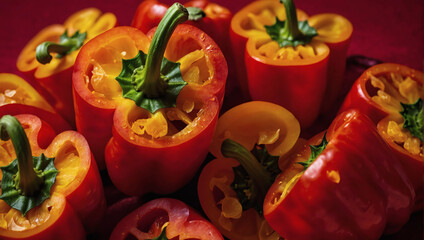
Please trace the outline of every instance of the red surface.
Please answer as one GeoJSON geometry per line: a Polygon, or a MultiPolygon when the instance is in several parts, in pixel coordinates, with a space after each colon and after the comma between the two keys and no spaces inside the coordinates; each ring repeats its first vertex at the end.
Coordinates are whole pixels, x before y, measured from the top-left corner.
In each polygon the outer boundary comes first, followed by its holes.
{"type": "MultiPolygon", "coordinates": [[[[295,0],[296,6],[311,15],[327,12],[331,12],[341,14],[350,20],[354,27],[354,31],[348,55],[363,55],[386,62],[400,63],[419,70],[423,70],[424,48],[424,5],[421,0],[407,0],[403,1],[383,0],[358,0],[354,1],[342,0],[295,0]]],[[[78,10],[89,7],[95,7],[105,12],[113,12],[117,16],[119,25],[129,25],[140,1],[136,0],[117,1],[113,0],[74,0],[70,1],[48,0],[1,0],[0,9],[0,72],[8,72],[17,74],[21,76],[16,67],[16,60],[21,50],[31,38],[45,26],[56,23],[62,23],[72,13],[78,10]]],[[[423,215],[422,211],[413,215],[410,222],[396,235],[384,237],[384,239],[422,239],[423,233],[423,215]]],[[[214,2],[228,7],[234,13],[252,0],[215,0],[214,2]]],[[[161,0],[165,3],[172,4],[172,0],[161,0]]]]}

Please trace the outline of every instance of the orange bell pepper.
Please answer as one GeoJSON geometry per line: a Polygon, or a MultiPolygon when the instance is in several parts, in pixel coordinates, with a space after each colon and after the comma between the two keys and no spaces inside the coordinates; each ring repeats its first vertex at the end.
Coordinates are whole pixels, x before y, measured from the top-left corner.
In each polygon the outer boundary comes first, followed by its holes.
{"type": "MultiPolygon", "coordinates": [[[[300,125],[294,116],[287,110],[273,103],[257,101],[252,101],[237,106],[224,113],[219,120],[210,151],[217,159],[210,161],[202,170],[198,182],[198,195],[203,210],[211,221],[220,231],[223,235],[232,240],[247,240],[272,239],[276,240],[280,238],[267,224],[260,210],[268,187],[272,184],[272,176],[280,169],[284,169],[284,166],[280,166],[279,156],[287,155],[296,146],[300,132],[300,125]],[[263,178],[251,188],[242,190],[250,196],[239,195],[239,191],[233,186],[242,170],[236,172],[235,168],[242,168],[249,172],[247,167],[233,158],[224,157],[221,151],[222,143],[229,139],[241,145],[247,150],[256,149],[260,145],[269,152],[273,161],[266,161],[273,166],[271,171],[266,171],[263,178]],[[262,189],[262,194],[258,193],[252,189],[262,189]],[[246,197],[252,200],[255,195],[255,200],[246,201],[246,197]]],[[[256,156],[254,168],[261,169],[263,165],[259,163],[259,157],[256,156]]],[[[251,181],[256,182],[255,178],[248,174],[251,181]]],[[[267,155],[260,154],[260,158],[267,155]]]]}
{"type": "Polygon", "coordinates": [[[50,94],[46,98],[53,106],[71,125],[75,125],[75,121],[72,96],[72,71],[75,60],[81,46],[68,45],[75,40],[73,38],[65,40],[68,36],[73,36],[78,35],[83,42],[80,44],[85,44],[87,41],[101,33],[115,26],[117,22],[115,15],[111,13],[102,14],[100,10],[93,8],[87,8],[73,14],[65,21],[63,25],[56,24],[48,26],[42,30],[28,42],[19,55],[16,63],[18,70],[29,75],[33,81],[45,89],[50,94]],[[36,52],[43,52],[44,55],[40,63],[36,56],[36,52]],[[37,49],[38,46],[49,41],[49,46],[45,45],[43,51],[37,49]],[[55,53],[52,58],[51,53],[55,53]]]}
{"type": "Polygon", "coordinates": [[[33,114],[39,117],[53,127],[57,133],[71,129],[71,127],[35,89],[30,84],[20,77],[14,74],[6,73],[0,73],[0,117],[7,114],[11,115],[24,114],[33,114]]]}
{"type": "MultiPolygon", "coordinates": [[[[56,136],[52,129],[36,116],[27,114],[16,115],[17,122],[22,129],[23,134],[19,135],[20,139],[25,137],[27,144],[19,143],[20,148],[16,148],[16,142],[9,131],[10,140],[2,139],[0,147],[2,174],[1,186],[2,192],[0,203],[0,237],[18,235],[27,236],[31,239],[35,238],[43,239],[45,229],[54,228],[63,228],[63,234],[69,234],[76,239],[85,239],[85,231],[90,232],[94,231],[101,219],[106,209],[106,203],[101,178],[87,142],[82,135],[74,131],[65,131],[56,136]],[[24,160],[31,156],[45,156],[45,158],[54,159],[49,165],[53,165],[57,174],[50,185],[51,189],[47,190],[47,198],[43,201],[28,200],[28,208],[18,210],[17,205],[9,198],[14,195],[6,194],[5,184],[11,181],[4,178],[12,174],[5,170],[17,165],[14,159],[18,159],[19,169],[15,179],[26,179],[23,184],[20,180],[19,187],[22,193],[18,201],[24,201],[23,196],[40,196],[37,184],[41,175],[44,182],[41,186],[47,185],[47,175],[53,170],[40,169],[45,163],[41,161],[35,163],[34,157],[27,161],[22,166],[20,156],[25,156],[24,160]],[[73,223],[69,226],[51,222],[50,218],[57,219],[52,221],[63,222],[62,217],[57,216],[66,213],[73,223]],[[59,195],[66,200],[57,200],[53,197],[49,199],[49,195],[59,195]],[[49,206],[59,209],[51,211],[49,206]],[[75,212],[75,220],[71,212],[75,212]],[[30,177],[35,173],[37,177],[30,177]],[[72,210],[62,210],[69,208],[72,210]],[[70,233],[71,229],[74,233],[70,233]]],[[[2,129],[9,122],[1,121],[2,129]]],[[[44,239],[55,239],[54,235],[44,239]]],[[[2,117],[14,118],[9,115],[2,117]]],[[[45,190],[42,190],[45,196],[45,190]]]]}

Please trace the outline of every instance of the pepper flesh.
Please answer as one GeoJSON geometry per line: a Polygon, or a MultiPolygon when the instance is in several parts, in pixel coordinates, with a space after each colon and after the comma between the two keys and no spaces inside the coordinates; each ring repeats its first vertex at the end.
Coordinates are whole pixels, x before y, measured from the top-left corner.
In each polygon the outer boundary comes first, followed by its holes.
{"type": "MultiPolygon", "coordinates": [[[[215,132],[214,139],[210,147],[210,151],[217,159],[211,161],[203,168],[198,181],[198,195],[203,210],[214,225],[229,239],[278,239],[281,237],[273,231],[262,216],[253,208],[245,209],[244,211],[235,191],[230,186],[234,180],[234,174],[233,167],[237,167],[241,164],[233,158],[224,158],[221,152],[221,144],[226,139],[230,139],[237,142],[242,145],[247,149],[252,149],[256,143],[261,144],[265,144],[266,149],[273,155],[286,155],[292,150],[297,142],[300,131],[300,127],[298,122],[290,112],[280,106],[271,103],[258,101],[253,101],[236,106],[225,113],[220,118],[215,132]]],[[[279,163],[279,167],[284,168],[279,163]]]]}
{"type": "Polygon", "coordinates": [[[362,112],[371,118],[378,127],[379,133],[389,145],[393,153],[399,158],[414,186],[416,193],[416,210],[422,209],[424,202],[424,193],[422,177],[424,172],[423,147],[422,141],[415,137],[413,137],[409,131],[403,128],[403,119],[400,113],[402,107],[400,103],[411,104],[416,102],[419,98],[424,99],[423,81],[424,77],[422,72],[415,70],[403,65],[390,63],[382,63],[374,66],[366,70],[355,82],[352,88],[346,97],[340,111],[344,111],[348,109],[355,108],[362,112]]]}
{"type": "MultiPolygon", "coordinates": [[[[177,99],[176,108],[166,108],[153,114],[137,106],[131,100],[123,99],[120,86],[114,79],[120,73],[122,57],[131,59],[140,50],[147,52],[150,39],[137,29],[129,27],[117,27],[103,34],[83,47],[74,70],[74,87],[77,122],[77,127],[87,138],[97,155],[106,157],[108,171],[114,184],[122,191],[130,195],[141,195],[150,191],[165,193],[174,191],[189,181],[203,160],[207,152],[207,148],[211,140],[224,94],[224,88],[227,71],[225,59],[216,44],[204,33],[198,29],[188,25],[180,25],[176,29],[167,45],[165,56],[169,60],[181,63],[180,68],[183,79],[188,83],[183,89],[177,99]],[[154,167],[159,157],[175,164],[160,164],[160,172],[154,167]],[[128,184],[129,179],[135,182],[144,182],[148,179],[157,179],[156,184],[128,184]],[[142,161],[129,161],[135,156],[145,156],[142,161]],[[87,116],[86,112],[94,112],[97,119],[87,116]],[[176,181],[162,181],[171,177],[176,181]],[[146,170],[146,174],[140,174],[140,169],[146,170]],[[191,150],[195,143],[197,152],[191,150]]],[[[103,166],[101,157],[98,165],[103,166]]],[[[153,30],[147,36],[153,36],[153,30]]]]}
{"type": "Polygon", "coordinates": [[[131,237],[137,239],[153,239],[159,236],[163,227],[166,226],[166,238],[171,239],[216,240],[223,240],[222,236],[216,228],[184,203],[178,200],[169,198],[159,198],[146,203],[132,212],[120,221],[116,226],[110,237],[111,240],[126,239],[131,237]]]}
{"type": "Polygon", "coordinates": [[[415,196],[413,188],[398,159],[392,155],[387,145],[379,135],[373,122],[366,116],[355,110],[342,113],[338,116],[327,131],[328,145],[304,173],[303,168],[298,162],[304,162],[310,155],[309,145],[316,145],[324,133],[312,138],[304,148],[290,158],[285,158],[292,164],[276,180],[268,192],[264,205],[264,214],[271,227],[284,237],[290,239],[377,239],[384,233],[393,233],[400,229],[408,220],[412,211],[415,196]]]}
{"type": "MultiPolygon", "coordinates": [[[[52,129],[34,115],[24,114],[15,116],[26,129],[32,152],[36,157],[43,153],[48,157],[55,157],[54,163],[59,172],[56,178],[56,181],[51,190],[51,194],[59,194],[65,198],[77,215],[80,223],[82,223],[88,232],[93,231],[103,216],[106,206],[101,179],[97,169],[96,163],[92,157],[88,144],[82,135],[73,131],[65,131],[56,136],[52,129]],[[40,143],[44,143],[47,148],[41,148],[40,143]]],[[[0,216],[0,221],[7,226],[11,226],[13,230],[22,231],[34,224],[27,225],[28,219],[17,212],[2,201],[0,201],[2,205],[0,216]]],[[[14,151],[9,140],[2,143],[2,166],[8,165],[14,158],[14,151]]],[[[38,219],[39,214],[48,216],[46,208],[42,208],[34,211],[35,215],[29,215],[29,219],[33,216],[38,219]]],[[[36,221],[41,225],[43,219],[47,220],[46,218],[42,218],[36,221]]]]}
{"type": "Polygon", "coordinates": [[[28,42],[19,55],[16,63],[18,70],[26,74],[33,82],[46,90],[48,96],[45,96],[53,106],[71,125],[75,125],[75,120],[71,88],[72,78],[72,68],[79,51],[78,49],[61,58],[53,57],[52,61],[48,64],[43,65],[36,60],[36,47],[42,43],[47,41],[58,42],[61,35],[67,30],[67,33],[72,36],[78,30],[80,33],[87,32],[87,36],[84,43],[101,33],[115,26],[117,22],[115,15],[111,13],[102,14],[101,11],[95,8],[87,8],[73,14],[66,19],[63,25],[56,24],[48,26],[42,30],[28,42]]]}
{"type": "Polygon", "coordinates": [[[11,115],[24,114],[32,114],[36,115],[53,127],[56,132],[60,132],[71,129],[70,125],[66,122],[40,94],[27,82],[25,80],[14,74],[6,73],[0,73],[0,117],[7,114],[11,115]]]}

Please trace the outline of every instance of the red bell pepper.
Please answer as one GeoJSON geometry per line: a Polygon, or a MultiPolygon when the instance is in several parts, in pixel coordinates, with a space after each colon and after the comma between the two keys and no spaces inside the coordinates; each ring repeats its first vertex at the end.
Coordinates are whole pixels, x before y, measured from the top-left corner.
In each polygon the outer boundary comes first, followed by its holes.
{"type": "MultiPolygon", "coordinates": [[[[275,176],[279,171],[279,156],[288,154],[298,141],[300,130],[299,123],[289,111],[273,103],[254,101],[236,106],[223,114],[219,119],[213,142],[209,150],[217,159],[211,161],[202,169],[198,181],[198,196],[203,210],[210,220],[220,231],[226,237],[233,240],[278,239],[279,235],[272,230],[266,222],[261,212],[264,197],[275,176]],[[247,149],[253,149],[254,157],[263,162],[266,158],[266,164],[270,170],[264,170],[263,176],[270,182],[266,186],[256,185],[246,188],[238,189],[237,184],[241,186],[245,185],[239,178],[256,180],[250,174],[246,175],[244,171],[250,172],[248,167],[221,152],[221,144],[228,141],[228,138],[247,149]],[[263,189],[261,191],[255,189],[263,189]]],[[[253,169],[262,169],[262,165],[255,160],[253,169]]]]}
{"type": "MultiPolygon", "coordinates": [[[[296,9],[292,0],[282,0],[284,8],[273,1],[274,6],[285,10],[286,21],[279,20],[280,16],[267,8],[261,11],[247,7],[240,12],[240,20],[233,19],[234,25],[242,29],[240,33],[246,36],[244,52],[238,54],[245,54],[245,67],[247,82],[240,84],[247,84],[251,99],[274,102],[285,107],[297,117],[302,127],[309,127],[320,113],[321,103],[326,111],[333,104],[339,94],[343,81],[347,49],[352,32],[352,24],[345,18],[336,14],[321,14],[312,16],[305,21],[298,21],[296,9]]],[[[241,44],[240,37],[235,37],[235,44],[241,44]]]]}
{"type": "Polygon", "coordinates": [[[87,142],[81,134],[73,131],[65,131],[56,136],[53,130],[37,117],[33,115],[24,114],[13,117],[7,115],[2,118],[2,127],[10,127],[9,134],[11,141],[6,141],[1,147],[2,159],[1,163],[3,172],[2,181],[2,196],[0,196],[0,235],[10,236],[14,234],[42,239],[44,228],[51,228],[60,231],[57,227],[64,228],[61,224],[49,221],[51,216],[57,222],[69,221],[73,223],[63,230],[63,234],[70,234],[69,231],[75,231],[75,239],[85,239],[85,231],[78,226],[84,226],[87,232],[93,231],[103,216],[106,205],[101,179],[87,142]],[[16,190],[13,186],[14,181],[9,179],[15,174],[22,180],[19,184],[19,188],[23,195],[14,195],[16,190]],[[65,213],[69,220],[63,220],[58,216],[65,213]],[[40,186],[50,186],[49,190],[38,190],[40,186]],[[14,133],[20,127],[23,135],[14,133]],[[53,211],[49,210],[49,205],[59,209],[53,211]],[[39,156],[37,162],[33,159],[32,154],[39,156]],[[41,194],[46,197],[41,201],[37,200],[41,194]],[[75,212],[77,221],[73,219],[71,212],[75,212]],[[49,199],[50,195],[61,195],[58,197],[49,199]],[[46,177],[54,173],[52,180],[46,177]],[[12,190],[4,188],[10,186],[12,181],[12,190]],[[13,196],[21,196],[17,201],[13,196]],[[24,196],[31,196],[28,201],[24,196]],[[17,170],[17,162],[19,162],[19,170],[17,170]],[[28,139],[26,145],[23,139],[28,139]],[[17,156],[18,161],[12,161],[17,156]],[[54,167],[48,169],[45,165],[54,167]],[[22,229],[25,234],[19,234],[22,229]],[[48,144],[47,148],[40,147],[48,144]],[[14,139],[19,139],[18,144],[14,139]],[[14,119],[15,122],[6,119],[14,119]],[[26,207],[20,210],[20,206],[26,207]],[[22,166],[22,156],[24,161],[22,166]],[[30,166],[34,165],[34,169],[30,166]]]}
{"type": "MultiPolygon", "coordinates": [[[[185,185],[194,175],[207,153],[207,149],[211,141],[224,95],[224,91],[227,69],[224,56],[212,39],[195,27],[187,25],[181,25],[177,27],[170,38],[172,31],[164,25],[169,24],[169,18],[165,16],[151,40],[139,30],[131,27],[118,27],[110,30],[92,40],[83,47],[77,59],[74,70],[73,85],[75,100],[77,127],[86,137],[98,155],[102,156],[104,151],[109,175],[115,186],[121,191],[129,195],[141,195],[150,191],[158,193],[170,193],[185,185]],[[132,65],[142,63],[142,56],[148,51],[146,67],[132,65]],[[168,65],[163,64],[162,73],[159,72],[164,52],[167,59],[178,64],[164,60],[168,65]],[[154,94],[147,89],[148,84],[157,87],[159,91],[154,94]],[[172,65],[179,65],[182,78],[173,78],[178,75],[178,69],[173,70],[172,65]],[[132,94],[139,97],[135,97],[137,104],[130,98],[132,94]],[[175,91],[171,89],[174,85],[181,92],[175,91]],[[131,83],[131,75],[138,86],[131,83]],[[146,81],[142,81],[144,71],[146,81]],[[168,79],[162,79],[166,74],[168,79]],[[165,84],[165,80],[171,84],[165,84]]],[[[168,10],[172,14],[178,13],[188,16],[181,5],[176,4],[168,10]]]]}
{"type": "Polygon", "coordinates": [[[186,239],[223,240],[222,235],[214,226],[195,211],[184,203],[178,200],[169,198],[160,198],[148,202],[132,212],[120,221],[113,231],[110,237],[111,240],[138,239],[186,239]]]}
{"type": "Polygon", "coordinates": [[[48,26],[42,30],[28,42],[19,55],[16,63],[18,70],[28,75],[31,81],[45,89],[48,95],[46,98],[53,106],[71,125],[75,125],[75,120],[71,87],[72,83],[72,69],[77,55],[81,46],[89,40],[99,34],[115,26],[117,22],[115,15],[111,13],[102,14],[101,11],[95,8],[89,8],[78,11],[67,18],[63,25],[56,24],[48,26]]]}
{"type": "Polygon", "coordinates": [[[356,81],[347,96],[342,106],[340,111],[355,108],[367,115],[376,123],[380,134],[390,146],[394,154],[399,158],[407,173],[414,185],[417,197],[415,210],[421,209],[424,205],[424,183],[422,177],[424,173],[423,146],[422,131],[423,133],[422,108],[422,99],[424,99],[423,81],[424,77],[422,72],[415,70],[403,65],[390,63],[382,63],[374,66],[366,70],[356,81]],[[415,108],[416,109],[404,115],[405,109],[415,108]]]}
{"type": "Polygon", "coordinates": [[[11,115],[26,114],[32,114],[39,117],[53,127],[57,133],[71,129],[71,127],[53,108],[32,86],[19,76],[8,73],[0,73],[0,117],[7,114],[11,115]]]}
{"type": "MultiPolygon", "coordinates": [[[[230,36],[232,55],[235,57],[243,58],[246,50],[246,44],[249,38],[261,36],[265,33],[265,25],[273,25],[277,16],[280,20],[284,20],[286,16],[284,12],[284,6],[277,1],[271,0],[267,0],[263,1],[254,1],[241,9],[232,18],[230,25],[230,36]]],[[[235,61],[236,77],[244,99],[250,99],[246,71],[246,66],[243,59],[239,59],[238,61],[235,61]]],[[[299,9],[296,9],[296,13],[299,20],[302,21],[306,20],[308,16],[305,12],[299,9]]]]}
{"type": "Polygon", "coordinates": [[[392,233],[398,231],[408,220],[412,211],[415,195],[414,189],[398,159],[391,153],[389,148],[378,133],[374,123],[366,116],[355,110],[341,113],[333,122],[327,132],[311,139],[305,147],[291,158],[285,158],[291,164],[281,173],[267,193],[264,203],[264,215],[271,227],[285,238],[290,239],[377,239],[384,233],[392,233]]]}

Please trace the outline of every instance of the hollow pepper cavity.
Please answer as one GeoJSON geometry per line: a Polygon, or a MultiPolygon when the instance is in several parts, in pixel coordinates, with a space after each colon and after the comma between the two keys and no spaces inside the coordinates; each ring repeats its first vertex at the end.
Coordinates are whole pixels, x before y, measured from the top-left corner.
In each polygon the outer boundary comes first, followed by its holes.
{"type": "Polygon", "coordinates": [[[279,166],[279,157],[288,154],[297,143],[300,132],[299,123],[291,113],[282,107],[272,103],[257,101],[253,101],[236,106],[223,114],[219,119],[213,142],[210,147],[210,152],[217,158],[210,162],[202,169],[198,182],[198,195],[203,210],[210,220],[220,231],[223,235],[232,240],[251,239],[280,239],[279,235],[272,230],[265,220],[262,213],[263,200],[268,189],[283,166],[279,166]]]}
{"type": "Polygon", "coordinates": [[[179,200],[170,198],[158,198],[144,204],[122,219],[115,227],[110,237],[111,240],[122,240],[131,238],[138,239],[181,239],[216,240],[224,240],[221,234],[216,228],[193,209],[179,200]]]}
{"type": "Polygon", "coordinates": [[[106,206],[101,179],[87,142],[81,134],[73,131],[66,131],[56,135],[51,127],[34,115],[22,114],[15,117],[4,115],[0,121],[2,130],[1,153],[1,166],[2,172],[0,204],[0,237],[8,239],[55,239],[59,236],[64,239],[85,239],[86,232],[92,232],[103,216],[106,206]]]}

